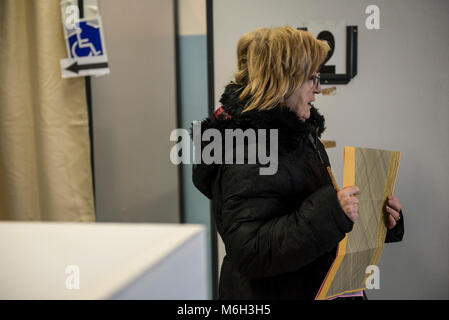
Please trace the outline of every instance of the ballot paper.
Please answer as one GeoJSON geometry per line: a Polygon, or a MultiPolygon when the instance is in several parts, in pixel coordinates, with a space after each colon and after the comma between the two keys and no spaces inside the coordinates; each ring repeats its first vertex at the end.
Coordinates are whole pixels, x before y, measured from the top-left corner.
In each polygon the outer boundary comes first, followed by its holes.
{"type": "Polygon", "coordinates": [[[325,300],[366,289],[366,279],[371,274],[366,273],[367,267],[377,265],[384,245],[387,229],[385,207],[388,196],[393,194],[399,167],[401,152],[352,147],[344,147],[344,178],[343,187],[357,185],[361,192],[359,196],[359,217],[354,224],[353,229],[338,245],[336,257],[321,287],[316,296],[316,300],[325,300]]]}

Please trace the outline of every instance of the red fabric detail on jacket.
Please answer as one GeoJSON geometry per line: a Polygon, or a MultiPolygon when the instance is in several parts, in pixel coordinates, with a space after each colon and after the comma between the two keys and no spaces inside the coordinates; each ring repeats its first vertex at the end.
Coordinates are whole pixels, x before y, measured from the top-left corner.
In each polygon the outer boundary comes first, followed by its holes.
{"type": "Polygon", "coordinates": [[[224,118],[224,119],[228,119],[233,117],[225,111],[224,112],[224,108],[222,106],[220,107],[215,111],[213,115],[214,115],[214,117],[218,119],[219,116],[223,114],[224,118]]]}

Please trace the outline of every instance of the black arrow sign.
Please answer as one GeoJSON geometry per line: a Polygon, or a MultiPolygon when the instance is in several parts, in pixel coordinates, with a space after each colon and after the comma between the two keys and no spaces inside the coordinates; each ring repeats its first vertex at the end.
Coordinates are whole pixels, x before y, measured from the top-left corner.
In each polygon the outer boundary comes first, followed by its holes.
{"type": "Polygon", "coordinates": [[[78,71],[83,70],[96,69],[107,68],[108,66],[108,62],[97,63],[87,64],[78,64],[78,61],[75,61],[73,64],[65,69],[75,73],[78,73],[78,71]]]}

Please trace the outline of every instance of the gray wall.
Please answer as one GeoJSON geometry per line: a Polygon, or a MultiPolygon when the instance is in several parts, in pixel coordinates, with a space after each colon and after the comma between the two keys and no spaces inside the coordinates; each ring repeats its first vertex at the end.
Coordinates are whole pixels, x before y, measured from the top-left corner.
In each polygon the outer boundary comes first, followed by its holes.
{"type": "Polygon", "coordinates": [[[449,0],[412,0],[375,1],[343,0],[333,1],[317,0],[313,1],[297,0],[215,0],[214,5],[214,37],[216,102],[224,87],[236,70],[236,44],[241,34],[263,26],[280,26],[288,24],[294,27],[307,20],[345,20],[346,25],[359,25],[359,44],[358,75],[347,85],[338,86],[334,96],[317,96],[316,105],[327,119],[327,129],[323,139],[337,140],[337,147],[328,151],[336,178],[341,187],[343,170],[343,147],[348,145],[402,151],[402,157],[395,195],[399,197],[404,207],[406,233],[403,242],[386,245],[380,261],[380,290],[367,290],[370,299],[448,299],[449,251],[448,231],[449,205],[449,92],[445,87],[449,81],[448,59],[449,55],[449,39],[446,34],[449,29],[449,0]],[[365,7],[374,3],[380,7],[380,30],[369,30],[365,28],[365,7]]]}
{"type": "Polygon", "coordinates": [[[110,64],[111,74],[100,78],[92,78],[92,87],[94,142],[97,221],[138,222],[179,222],[179,195],[178,168],[170,162],[169,153],[173,143],[169,141],[170,132],[176,127],[174,27],[173,2],[164,0],[106,0],[99,2],[105,33],[105,41],[110,64]]]}

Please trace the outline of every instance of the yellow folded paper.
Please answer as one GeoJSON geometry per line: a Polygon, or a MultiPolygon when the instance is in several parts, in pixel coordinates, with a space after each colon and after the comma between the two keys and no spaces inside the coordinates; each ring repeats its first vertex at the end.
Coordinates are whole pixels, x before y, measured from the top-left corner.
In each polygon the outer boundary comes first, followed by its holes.
{"type": "Polygon", "coordinates": [[[366,289],[366,279],[369,275],[364,272],[369,265],[376,265],[380,257],[384,244],[387,230],[385,223],[385,207],[388,196],[393,194],[399,167],[401,152],[393,151],[351,147],[344,147],[344,178],[343,187],[357,185],[361,192],[359,196],[359,217],[354,224],[352,231],[339,243],[336,257],[321,287],[316,296],[316,300],[323,300],[332,298],[346,293],[355,292],[366,289]]]}

